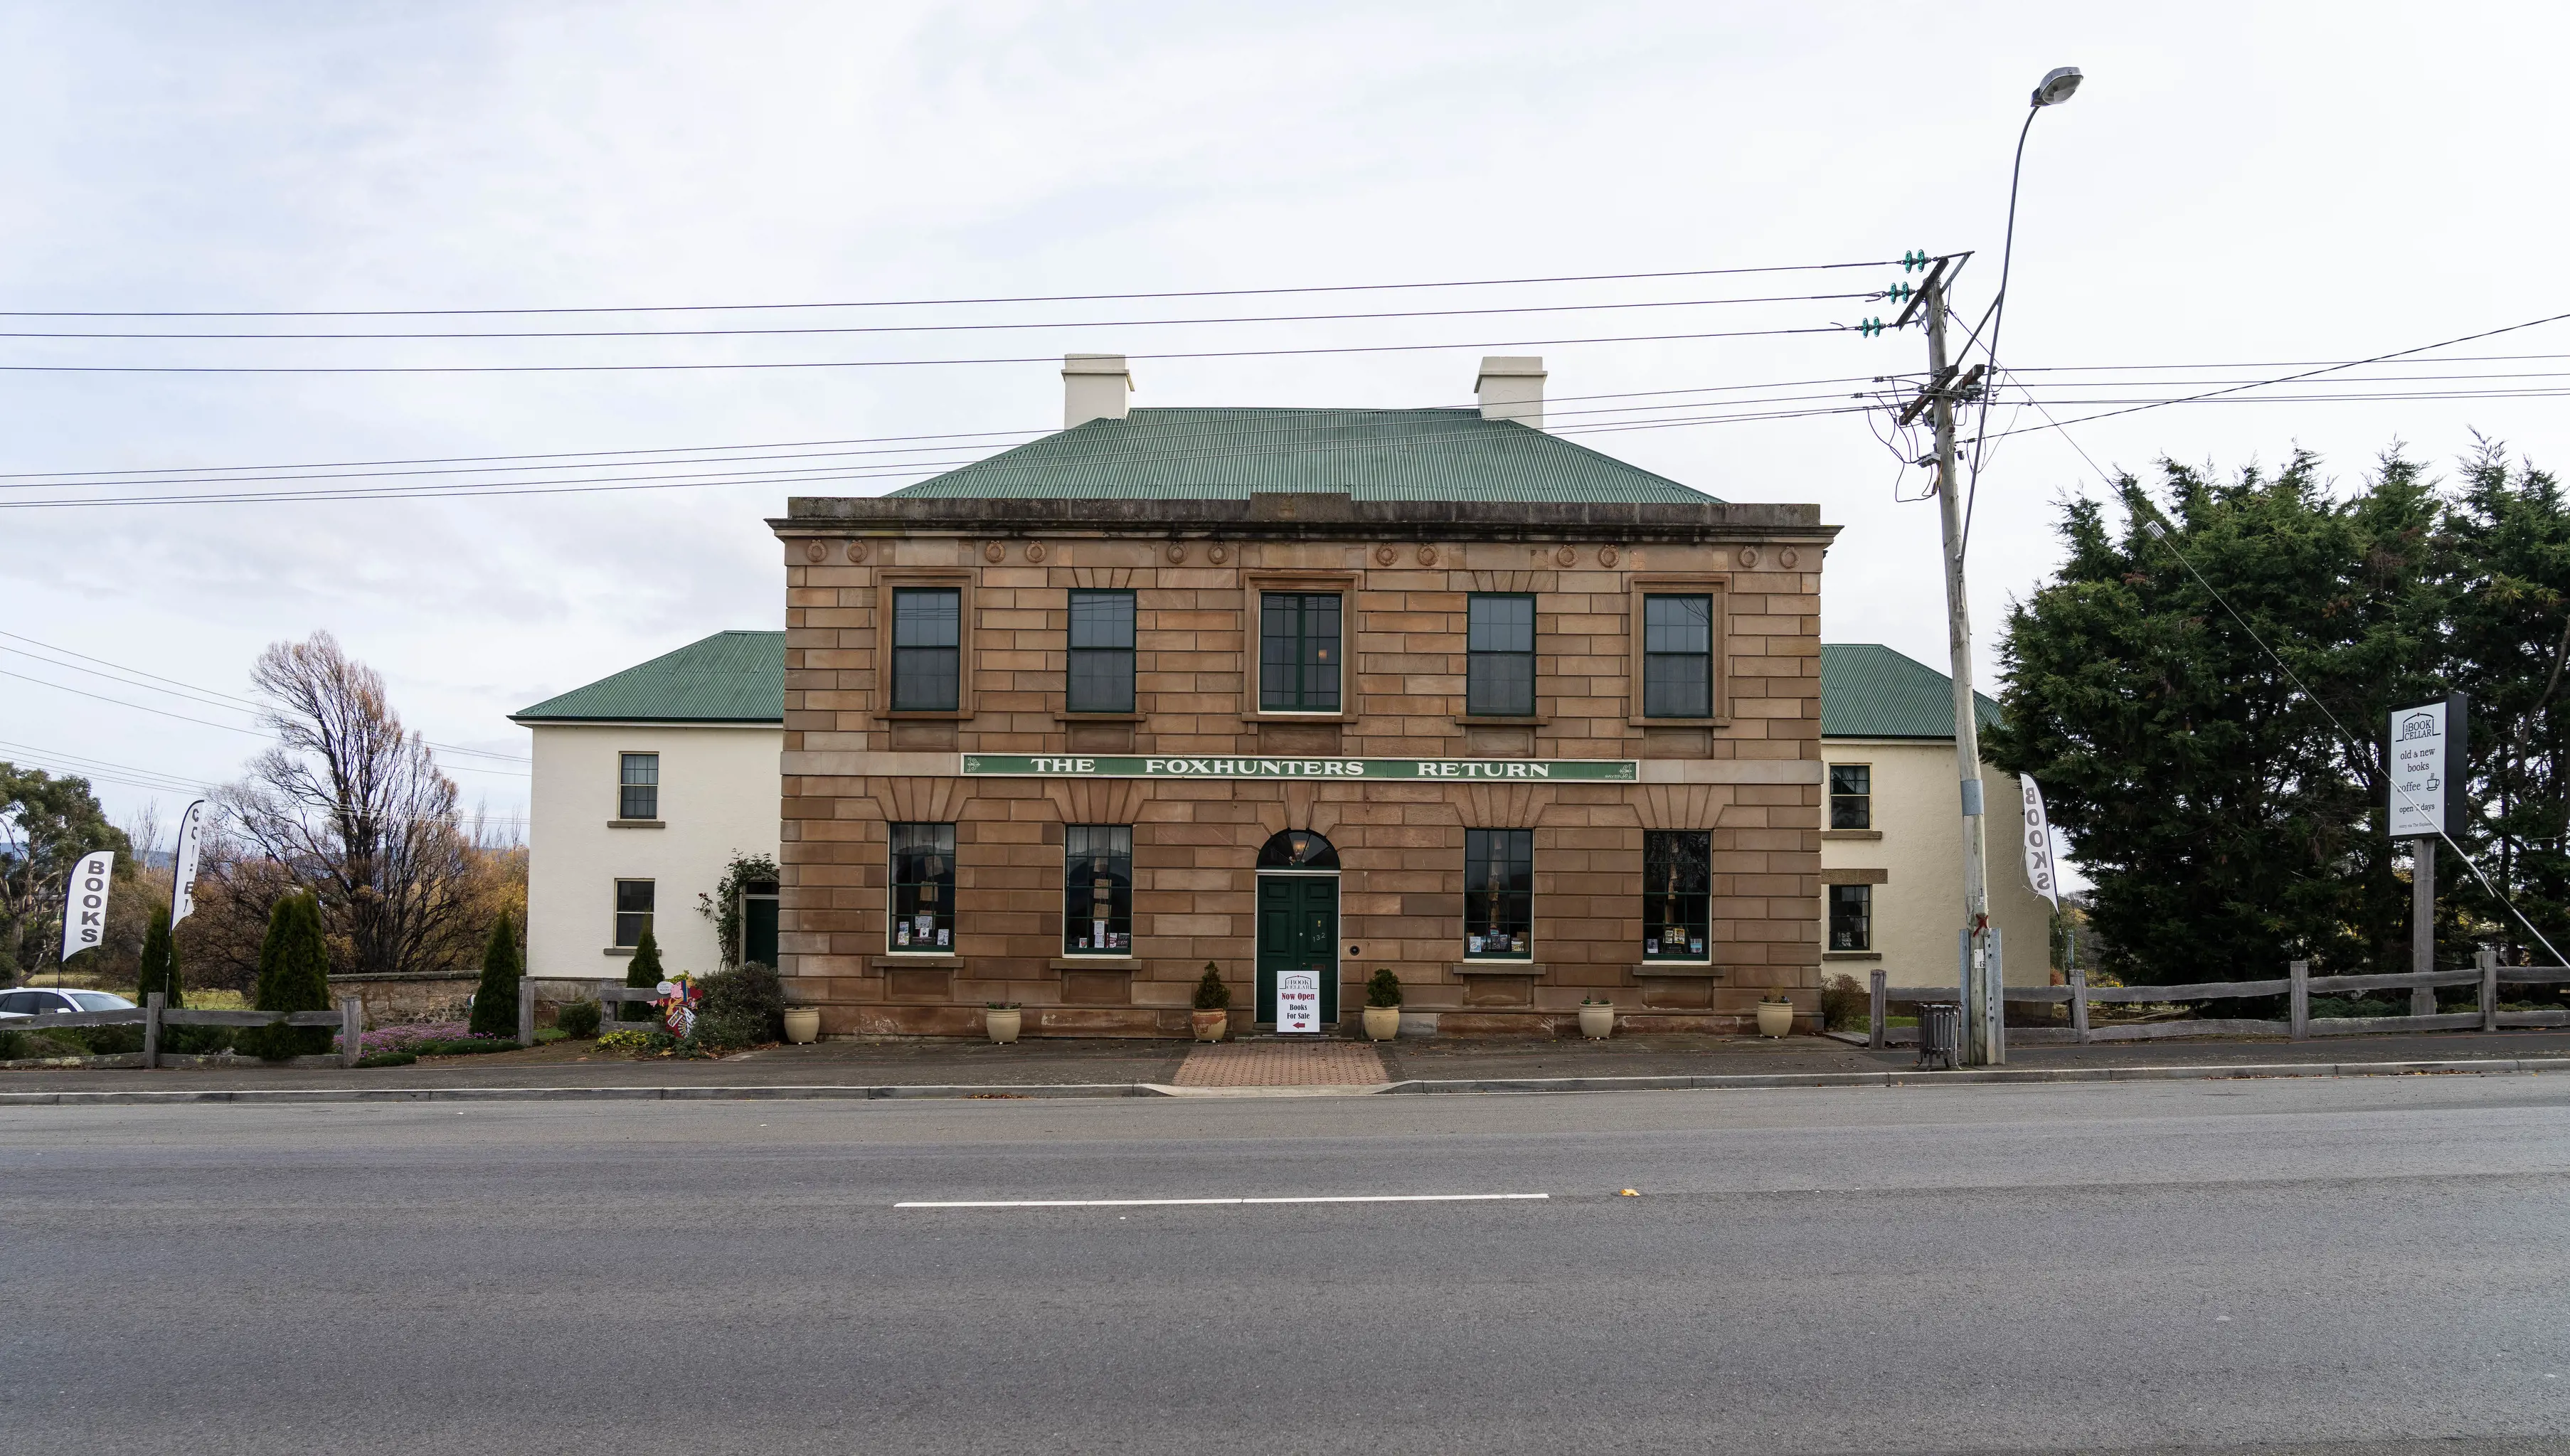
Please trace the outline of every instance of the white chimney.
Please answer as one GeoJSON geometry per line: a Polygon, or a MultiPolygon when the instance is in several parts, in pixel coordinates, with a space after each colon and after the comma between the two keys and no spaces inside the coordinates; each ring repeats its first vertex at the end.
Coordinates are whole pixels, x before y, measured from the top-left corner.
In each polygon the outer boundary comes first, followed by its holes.
{"type": "Polygon", "coordinates": [[[1482,361],[1476,384],[1482,417],[1491,420],[1514,420],[1536,429],[1542,429],[1545,370],[1540,356],[1486,356],[1482,361]]]}
{"type": "Polygon", "coordinates": [[[1062,373],[1065,383],[1065,429],[1074,428],[1095,419],[1125,420],[1128,413],[1128,396],[1133,386],[1124,356],[1113,354],[1066,354],[1062,373]]]}

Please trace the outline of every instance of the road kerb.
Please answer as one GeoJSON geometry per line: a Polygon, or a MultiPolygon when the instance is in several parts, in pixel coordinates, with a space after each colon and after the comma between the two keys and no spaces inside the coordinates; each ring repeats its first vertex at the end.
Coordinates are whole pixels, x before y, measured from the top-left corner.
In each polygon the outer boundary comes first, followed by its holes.
{"type": "MultiPolygon", "coordinates": [[[[1803,1088],[1877,1088],[2061,1083],[2457,1075],[2504,1075],[2570,1072],[2570,1056],[2356,1063],[2294,1063],[2079,1067],[2003,1067],[1925,1072],[1890,1070],[1860,1072],[1538,1078],[1420,1079],[1363,1088],[1185,1089],[1197,1098],[1212,1090],[1232,1096],[1413,1095],[1781,1090],[1803,1088]]],[[[557,1102],[798,1100],[980,1100],[1169,1098],[1182,1090],[1146,1083],[1093,1084],[487,1087],[372,1087],[159,1090],[135,1089],[0,1091],[0,1106],[164,1106],[206,1104],[395,1104],[433,1102],[557,1102]]]]}

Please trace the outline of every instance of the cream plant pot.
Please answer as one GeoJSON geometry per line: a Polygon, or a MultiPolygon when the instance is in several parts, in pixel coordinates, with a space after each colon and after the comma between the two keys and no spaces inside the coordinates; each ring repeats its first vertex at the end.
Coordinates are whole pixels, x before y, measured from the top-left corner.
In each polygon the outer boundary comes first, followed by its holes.
{"type": "Polygon", "coordinates": [[[1581,1034],[1584,1038],[1595,1040],[1610,1038],[1613,1028],[1615,1009],[1612,1005],[1583,1005],[1578,1008],[1578,1017],[1581,1034]]]}
{"type": "Polygon", "coordinates": [[[1400,1007],[1376,1007],[1370,1006],[1363,1009],[1363,1022],[1365,1033],[1369,1040],[1380,1042],[1398,1038],[1400,1022],[1400,1007]]]}
{"type": "Polygon", "coordinates": [[[1196,1042],[1217,1043],[1223,1040],[1227,1027],[1227,1011],[1220,1009],[1191,1011],[1190,1018],[1191,1030],[1196,1042]]]}
{"type": "Polygon", "coordinates": [[[809,1044],[818,1042],[820,1034],[820,1016],[817,1008],[787,1008],[783,1014],[784,1039],[790,1044],[809,1044]]]}
{"type": "Polygon", "coordinates": [[[1757,1024],[1760,1035],[1773,1038],[1783,1038],[1791,1033],[1795,1011],[1790,1003],[1761,1002],[1757,1008],[1757,1024]]]}
{"type": "Polygon", "coordinates": [[[1022,1010],[1015,1008],[1003,1009],[991,1008],[986,1010],[986,1029],[991,1041],[997,1044],[1014,1044],[1019,1038],[1022,1025],[1022,1010]]]}

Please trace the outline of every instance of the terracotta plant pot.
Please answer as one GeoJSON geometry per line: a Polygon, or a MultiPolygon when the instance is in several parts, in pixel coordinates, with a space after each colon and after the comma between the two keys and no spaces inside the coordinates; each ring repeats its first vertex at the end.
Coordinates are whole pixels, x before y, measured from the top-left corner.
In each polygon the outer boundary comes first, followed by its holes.
{"type": "Polygon", "coordinates": [[[1757,1024],[1760,1035],[1775,1038],[1783,1038],[1791,1033],[1796,1009],[1789,1003],[1777,1003],[1761,1002],[1757,1008],[1757,1024]]]}
{"type": "Polygon", "coordinates": [[[1004,1009],[992,1008],[985,1011],[987,1032],[992,1042],[999,1044],[1013,1044],[1019,1040],[1022,1024],[1022,1011],[1016,1008],[1004,1009]]]}
{"type": "Polygon", "coordinates": [[[1364,1032],[1369,1040],[1381,1042],[1397,1038],[1400,1026],[1400,1007],[1378,1007],[1368,1006],[1363,1011],[1364,1032]]]}
{"type": "Polygon", "coordinates": [[[820,1014],[816,1008],[787,1008],[783,1014],[784,1039],[790,1044],[812,1044],[820,1040],[820,1014]]]}
{"type": "Polygon", "coordinates": [[[1581,1035],[1586,1039],[1599,1040],[1610,1038],[1613,1029],[1615,1010],[1612,1005],[1583,1005],[1578,1008],[1578,1018],[1581,1035]]]}
{"type": "Polygon", "coordinates": [[[1191,1012],[1191,1026],[1194,1038],[1198,1042],[1221,1042],[1227,1029],[1227,1010],[1196,1010],[1191,1012]]]}

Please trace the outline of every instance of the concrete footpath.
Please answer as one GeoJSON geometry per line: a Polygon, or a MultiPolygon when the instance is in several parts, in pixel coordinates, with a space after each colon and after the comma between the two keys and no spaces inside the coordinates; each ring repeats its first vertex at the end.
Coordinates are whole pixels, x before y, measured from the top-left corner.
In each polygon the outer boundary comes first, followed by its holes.
{"type": "Polygon", "coordinates": [[[1258,1040],[1200,1049],[1176,1042],[1050,1040],[1003,1046],[972,1042],[826,1043],[692,1062],[599,1056],[584,1043],[362,1071],[309,1068],[30,1069],[0,1072],[0,1106],[260,1102],[479,1100],[825,1099],[1364,1095],[1864,1086],[2570,1071],[2570,1031],[2335,1038],[2316,1041],[2216,1040],[2017,1049],[2005,1068],[1919,1073],[1909,1051],[1876,1052],[1824,1038],[1620,1037],[1608,1042],[1428,1039],[1383,1044],[1258,1040]]]}

